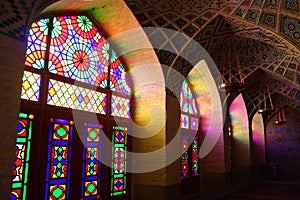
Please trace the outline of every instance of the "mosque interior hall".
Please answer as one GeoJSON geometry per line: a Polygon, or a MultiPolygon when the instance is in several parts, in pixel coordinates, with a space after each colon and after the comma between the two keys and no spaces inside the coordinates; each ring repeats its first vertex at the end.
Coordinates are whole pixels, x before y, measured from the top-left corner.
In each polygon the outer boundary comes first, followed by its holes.
{"type": "Polygon", "coordinates": [[[0,124],[0,200],[92,200],[96,199],[113,200],[259,200],[300,199],[300,0],[294,0],[120,0],[6,0],[0,2],[0,124]]]}

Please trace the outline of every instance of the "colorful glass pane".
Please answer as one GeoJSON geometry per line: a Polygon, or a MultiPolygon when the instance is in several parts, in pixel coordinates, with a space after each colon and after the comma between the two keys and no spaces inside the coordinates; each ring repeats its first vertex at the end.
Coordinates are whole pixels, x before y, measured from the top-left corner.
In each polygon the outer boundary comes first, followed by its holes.
{"type": "Polygon", "coordinates": [[[25,70],[22,79],[22,83],[21,98],[24,99],[35,101],[37,101],[39,100],[41,81],[41,76],[38,74],[26,71],[25,70]]]}
{"type": "Polygon", "coordinates": [[[181,118],[180,123],[181,128],[189,129],[189,117],[187,115],[181,114],[181,118]]]}
{"type": "Polygon", "coordinates": [[[113,162],[112,172],[111,185],[111,194],[112,196],[124,194],[126,193],[126,158],[127,138],[127,130],[125,127],[115,126],[113,128],[112,140],[113,142],[112,156],[113,162]]]}
{"type": "Polygon", "coordinates": [[[101,152],[102,130],[103,126],[98,124],[86,123],[84,125],[84,136],[83,145],[84,143],[83,151],[82,174],[82,199],[86,200],[91,199],[100,199],[100,186],[101,164],[99,160],[101,156],[101,152]]]}
{"type": "Polygon", "coordinates": [[[121,62],[116,68],[112,68],[111,66],[111,71],[110,82],[112,83],[112,87],[111,90],[114,91],[125,94],[130,95],[130,88],[129,79],[124,67],[121,62]]]}
{"type": "Polygon", "coordinates": [[[126,98],[123,98],[118,96],[112,95],[111,111],[111,115],[120,117],[129,118],[130,118],[130,100],[126,98]]]}
{"type": "MultiPolygon", "coordinates": [[[[192,96],[190,100],[189,103],[189,113],[195,115],[197,115],[196,105],[194,97],[192,96]]],[[[192,93],[190,94],[192,95],[192,93]]]]}
{"type": "Polygon", "coordinates": [[[48,149],[48,155],[46,177],[46,183],[45,200],[54,199],[52,200],[63,199],[68,199],[69,197],[70,171],[70,167],[72,151],[71,146],[72,137],[74,125],[73,120],[57,119],[50,118],[50,127],[48,149]]]}
{"type": "Polygon", "coordinates": [[[188,140],[187,136],[182,135],[182,140],[181,157],[181,178],[187,178],[188,176],[188,157],[189,159],[188,152],[188,140]]]}
{"type": "Polygon", "coordinates": [[[181,100],[180,98],[181,106],[181,111],[184,112],[189,113],[193,115],[197,115],[198,111],[197,113],[195,98],[194,100],[193,94],[187,82],[187,81],[184,80],[182,84],[181,95],[181,100]]]}
{"type": "Polygon", "coordinates": [[[189,89],[188,85],[186,81],[183,81],[182,85],[181,94],[181,99],[180,97],[181,105],[181,111],[184,112],[188,112],[189,108],[189,89]]]}
{"type": "Polygon", "coordinates": [[[91,90],[73,85],[58,81],[51,79],[50,78],[48,88],[48,97],[47,102],[49,105],[53,105],[63,107],[69,108],[102,114],[106,114],[107,110],[107,98],[106,94],[92,90],[91,90]]]}
{"type": "Polygon", "coordinates": [[[27,183],[29,162],[30,152],[31,139],[32,131],[32,121],[34,117],[33,115],[29,115],[24,113],[19,113],[18,129],[16,142],[16,146],[14,158],[14,166],[13,171],[12,184],[11,199],[25,200],[26,198],[27,183]]]}
{"type": "Polygon", "coordinates": [[[199,175],[199,171],[198,158],[199,160],[198,155],[198,138],[196,137],[194,137],[192,145],[192,176],[196,176],[199,175]]]}
{"type": "Polygon", "coordinates": [[[198,125],[199,121],[198,123],[198,118],[192,117],[190,119],[190,124],[191,130],[198,130],[198,125]]]}
{"type": "Polygon", "coordinates": [[[51,33],[51,38],[49,60],[48,70],[52,73],[57,74],[78,81],[101,87],[103,85],[98,85],[103,73],[108,73],[108,65],[102,62],[101,61],[99,54],[103,53],[98,51],[98,46],[102,44],[105,40],[100,32],[88,17],[84,16],[59,16],[53,18],[53,29],[51,33]]]}
{"type": "Polygon", "coordinates": [[[45,65],[46,52],[47,40],[49,32],[49,19],[47,18],[45,19],[41,19],[36,22],[32,23],[31,27],[28,34],[27,43],[26,54],[25,61],[25,65],[31,67],[38,69],[44,69],[45,65]]]}

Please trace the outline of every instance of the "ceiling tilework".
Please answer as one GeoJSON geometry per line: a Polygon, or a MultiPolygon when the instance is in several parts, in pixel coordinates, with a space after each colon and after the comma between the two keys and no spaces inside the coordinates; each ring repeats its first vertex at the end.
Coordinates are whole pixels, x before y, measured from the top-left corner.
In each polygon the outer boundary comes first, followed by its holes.
{"type": "Polygon", "coordinates": [[[259,25],[266,28],[271,30],[275,32],[276,30],[276,25],[278,18],[278,14],[276,13],[271,12],[263,11],[259,22],[259,25]]]}
{"type": "Polygon", "coordinates": [[[292,43],[293,43],[297,46],[300,47],[300,20],[285,15],[281,15],[280,30],[280,34],[282,35],[292,43]]]}
{"type": "Polygon", "coordinates": [[[180,14],[186,13],[187,12],[191,12],[195,13],[200,14],[210,9],[221,10],[219,9],[223,8],[228,5],[236,5],[242,1],[243,0],[201,0],[203,1],[195,0],[174,0],[170,1],[166,0],[147,0],[149,1],[143,0],[127,0],[128,4],[134,3],[138,3],[140,5],[144,8],[154,8],[162,12],[171,11],[175,11],[180,14]]]}
{"type": "MultiPolygon", "coordinates": [[[[300,49],[297,38],[298,36],[296,22],[299,26],[299,18],[295,16],[295,12],[291,12],[286,9],[281,9],[286,3],[280,0],[257,0],[231,1],[220,1],[220,7],[216,6],[217,1],[203,2],[196,6],[195,1],[191,1],[190,4],[185,1],[173,1],[169,3],[165,1],[158,1],[141,4],[141,1],[133,0],[127,0],[129,6],[137,4],[141,6],[144,10],[151,10],[159,14],[149,20],[155,23],[155,19],[162,17],[168,21],[157,26],[167,28],[172,27],[173,30],[177,30],[184,33],[198,42],[209,52],[219,68],[223,55],[221,52],[223,47],[223,43],[229,35],[233,35],[239,57],[242,74],[248,82],[252,74],[259,69],[264,69],[269,73],[281,78],[280,83],[287,80],[291,84],[290,89],[284,90],[277,88],[271,88],[276,92],[290,98],[297,98],[283,92],[294,91],[295,94],[299,92],[299,88],[295,86],[299,83],[299,71],[300,49]],[[291,18],[295,29],[291,24],[289,30],[284,33],[284,30],[288,27],[287,23],[291,23],[291,18]],[[284,24],[282,16],[286,16],[285,21],[290,20],[284,24]],[[287,61],[290,57],[292,61],[287,61]],[[211,9],[214,4],[214,9],[211,9]]],[[[159,50],[158,57],[163,56],[164,64],[171,66],[185,75],[190,71],[191,65],[182,61],[183,60],[176,55],[159,50]]],[[[259,90],[252,84],[249,85],[255,89],[249,89],[249,110],[256,108],[256,103],[262,101],[256,97],[260,95],[259,90]]],[[[185,47],[183,38],[173,37],[169,39],[171,45],[177,47],[177,52],[181,51],[185,47]]],[[[240,76],[237,70],[232,70],[230,73],[236,77],[240,76]]],[[[224,77],[229,77],[229,73],[228,69],[224,69],[224,77]]],[[[142,20],[136,15],[141,24],[145,26],[142,20]]],[[[195,54],[191,48],[190,54],[195,54]]],[[[230,62],[235,63],[232,57],[230,62]]]]}
{"type": "Polygon", "coordinates": [[[282,0],[282,6],[281,6],[283,11],[290,13],[298,14],[299,16],[300,4],[299,0],[282,0]]]}
{"type": "Polygon", "coordinates": [[[28,18],[35,3],[35,1],[33,0],[10,0],[8,1],[1,1],[0,6],[0,33],[19,40],[24,40],[25,34],[26,36],[27,18],[28,18]]]}
{"type": "Polygon", "coordinates": [[[300,13],[299,8],[300,4],[299,0],[262,0],[264,1],[257,0],[247,1],[245,0],[235,11],[230,14],[224,14],[234,19],[235,22],[240,21],[241,26],[246,24],[244,23],[250,23],[245,25],[252,28],[255,26],[260,26],[265,29],[274,33],[282,37],[283,41],[282,42],[286,43],[285,46],[287,46],[291,49],[293,49],[294,54],[297,53],[299,57],[300,43],[299,45],[300,37],[299,29],[300,19],[299,21],[300,13]]]}

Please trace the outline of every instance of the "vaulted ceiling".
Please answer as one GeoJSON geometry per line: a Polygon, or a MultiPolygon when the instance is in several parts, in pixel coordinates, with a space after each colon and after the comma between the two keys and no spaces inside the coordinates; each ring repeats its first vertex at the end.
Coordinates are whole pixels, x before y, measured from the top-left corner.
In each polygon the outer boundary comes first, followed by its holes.
{"type": "MultiPolygon", "coordinates": [[[[300,79],[300,4],[299,0],[184,0],[124,0],[127,4],[139,22],[144,27],[160,27],[180,31],[201,44],[211,56],[219,68],[223,58],[228,53],[224,49],[224,45],[229,37],[237,52],[246,88],[243,92],[249,114],[254,113],[260,101],[260,80],[266,80],[275,103],[280,99],[286,104],[300,110],[300,93],[299,89],[300,79]]],[[[0,2],[0,33],[24,41],[26,30],[34,12],[48,5],[50,1],[42,0],[10,0],[0,2]]],[[[168,35],[159,30],[149,35],[150,41],[157,41],[158,37],[162,42],[161,47],[155,50],[162,64],[168,65],[187,75],[193,66],[176,54],[161,50],[171,48],[178,52],[188,48],[191,54],[197,53],[193,48],[187,45],[188,39],[177,35],[168,35]]],[[[237,76],[237,69],[230,72],[237,76]]],[[[223,75],[228,76],[226,69],[223,75]]]]}
{"type": "MultiPolygon", "coordinates": [[[[173,1],[159,0],[146,1],[140,0],[127,0],[126,2],[143,27],[159,27],[171,29],[182,32],[202,45],[212,57],[218,67],[220,67],[224,56],[228,56],[226,52],[222,52],[229,37],[231,38],[230,49],[234,44],[239,58],[241,70],[245,80],[245,89],[243,93],[247,106],[249,114],[254,114],[261,99],[260,86],[260,80],[265,80],[264,83],[268,84],[275,104],[281,100],[285,104],[300,109],[300,93],[299,89],[300,79],[300,4],[299,0],[207,0],[202,1],[188,0],[177,0],[173,1]]],[[[175,34],[167,37],[161,30],[151,34],[150,41],[152,36],[155,41],[159,37],[165,41],[157,53],[160,59],[161,63],[171,66],[186,76],[193,66],[175,54],[163,51],[162,49],[174,48],[175,52],[179,52],[186,48],[191,48],[184,45],[188,42],[188,38],[178,37],[175,34]]],[[[238,77],[238,70],[232,70],[231,73],[238,77]]],[[[188,49],[191,54],[197,54],[192,49],[188,49]]],[[[223,75],[228,78],[228,71],[223,75]]]]}

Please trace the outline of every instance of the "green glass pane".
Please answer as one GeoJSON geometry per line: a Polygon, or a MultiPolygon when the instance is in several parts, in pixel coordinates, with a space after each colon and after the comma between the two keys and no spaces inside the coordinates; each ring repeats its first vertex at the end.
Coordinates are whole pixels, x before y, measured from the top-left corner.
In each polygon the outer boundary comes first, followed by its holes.
{"type": "Polygon", "coordinates": [[[119,147],[124,148],[125,145],[123,144],[115,144],[115,147],[119,147]]]}
{"type": "Polygon", "coordinates": [[[95,131],[91,131],[93,132],[90,132],[90,136],[93,140],[94,139],[97,137],[97,133],[95,131]]]}
{"type": "Polygon", "coordinates": [[[19,113],[19,117],[22,118],[27,118],[28,115],[24,113],[19,113]]]}
{"type": "Polygon", "coordinates": [[[59,171],[57,171],[56,176],[59,177],[63,174],[59,171]]]}
{"type": "Polygon", "coordinates": [[[91,194],[95,189],[95,186],[92,184],[90,184],[87,189],[91,194]]]}
{"type": "Polygon", "coordinates": [[[27,187],[28,186],[24,185],[23,194],[23,200],[26,200],[26,197],[27,187]]]}
{"type": "Polygon", "coordinates": [[[61,127],[61,128],[58,129],[57,132],[60,137],[62,137],[67,133],[65,129],[61,127]]]}
{"type": "Polygon", "coordinates": [[[26,142],[26,138],[17,138],[16,142],[19,143],[25,143],[26,142]]]}
{"type": "Polygon", "coordinates": [[[116,192],[112,194],[114,195],[114,196],[123,194],[123,192],[116,192]]]}
{"type": "Polygon", "coordinates": [[[63,193],[63,192],[60,188],[56,188],[53,192],[53,196],[56,198],[59,198],[63,193]]]}
{"type": "Polygon", "coordinates": [[[15,188],[21,188],[22,187],[22,183],[13,183],[12,186],[13,190],[15,188]]]}
{"type": "Polygon", "coordinates": [[[117,130],[125,130],[125,128],[123,127],[115,126],[114,129],[117,130]]]}
{"type": "Polygon", "coordinates": [[[120,178],[124,177],[124,174],[114,174],[114,178],[120,178]]]}

